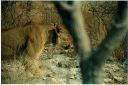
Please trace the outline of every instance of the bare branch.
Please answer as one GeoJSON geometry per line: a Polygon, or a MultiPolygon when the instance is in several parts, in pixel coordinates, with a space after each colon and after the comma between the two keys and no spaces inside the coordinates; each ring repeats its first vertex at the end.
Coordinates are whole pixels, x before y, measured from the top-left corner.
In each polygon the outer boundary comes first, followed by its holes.
{"type": "Polygon", "coordinates": [[[90,53],[91,49],[90,45],[90,41],[88,37],[87,33],[84,27],[85,27],[84,24],[84,22],[81,11],[80,10],[80,5],[79,7],[80,3],[78,2],[73,2],[69,1],[71,2],[54,2],[55,5],[57,9],[63,20],[63,22],[68,29],[68,30],[70,33],[73,39],[74,43],[74,44],[76,47],[77,52],[81,55],[81,58],[83,58],[87,57],[90,53]]]}
{"type": "Polygon", "coordinates": [[[127,23],[126,25],[128,18],[127,20],[128,16],[126,12],[127,11],[126,9],[127,5],[126,1],[125,3],[120,2],[123,4],[124,4],[124,8],[120,10],[122,12],[120,12],[122,15],[120,19],[118,20],[120,21],[115,22],[118,24],[113,24],[113,25],[109,33],[105,39],[94,53],[92,54],[91,55],[88,60],[84,60],[82,61],[86,63],[82,63],[81,61],[81,69],[84,71],[82,71],[84,75],[82,75],[84,79],[83,79],[84,81],[82,82],[87,83],[103,83],[103,78],[101,76],[103,75],[100,73],[102,69],[102,64],[103,66],[106,59],[111,53],[119,44],[122,39],[125,35],[128,29],[127,26],[128,28],[127,23]],[[125,16],[123,15],[126,14],[125,16]]]}
{"type": "Polygon", "coordinates": [[[55,5],[59,13],[62,17],[64,23],[71,35],[73,39],[74,43],[74,44],[76,47],[76,49],[79,54],[81,58],[80,65],[83,81],[83,83],[103,83],[103,78],[101,73],[102,69],[102,65],[103,66],[106,59],[111,53],[119,44],[123,36],[126,34],[127,28],[128,27],[126,23],[128,22],[128,14],[125,12],[128,12],[126,8],[127,8],[127,2],[117,2],[119,3],[118,6],[119,7],[118,12],[120,15],[120,17],[112,27],[112,28],[107,36],[103,41],[96,51],[91,54],[90,53],[91,49],[90,44],[90,42],[88,38],[87,33],[84,29],[85,29],[84,26],[83,18],[80,10],[78,2],[63,2],[65,3],[59,2],[54,2],[55,5]],[[68,3],[67,4],[67,5],[64,4],[68,3]],[[126,14],[126,16],[123,15],[126,14]],[[121,10],[120,8],[121,6],[121,10]]]}

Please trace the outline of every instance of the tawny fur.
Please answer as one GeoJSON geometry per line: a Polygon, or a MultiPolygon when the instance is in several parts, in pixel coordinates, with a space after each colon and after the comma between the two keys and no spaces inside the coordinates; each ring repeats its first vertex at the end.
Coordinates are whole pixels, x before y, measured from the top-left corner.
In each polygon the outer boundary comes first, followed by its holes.
{"type": "Polygon", "coordinates": [[[25,65],[25,69],[30,71],[34,74],[38,73],[40,71],[39,67],[37,63],[39,57],[42,52],[43,48],[44,50],[44,45],[47,40],[47,30],[50,29],[50,26],[45,25],[41,25],[37,24],[39,25],[28,25],[24,27],[10,29],[6,31],[2,31],[1,36],[1,44],[2,50],[1,52],[2,60],[9,59],[13,59],[15,57],[17,58],[21,56],[22,58],[23,56],[23,64],[25,65]]]}

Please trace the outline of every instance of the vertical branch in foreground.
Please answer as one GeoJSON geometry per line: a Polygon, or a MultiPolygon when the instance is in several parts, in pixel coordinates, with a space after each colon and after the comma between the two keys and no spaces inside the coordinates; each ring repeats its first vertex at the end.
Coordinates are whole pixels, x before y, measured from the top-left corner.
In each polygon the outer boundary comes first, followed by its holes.
{"type": "MultiPolygon", "coordinates": [[[[86,63],[81,61],[86,60],[87,60],[90,54],[91,50],[90,42],[89,38],[85,29],[84,21],[82,15],[80,7],[80,2],[74,2],[70,1],[68,2],[54,2],[55,5],[58,11],[58,12],[62,18],[64,24],[71,35],[72,36],[74,45],[76,48],[77,53],[80,55],[80,60],[83,64],[86,63]]],[[[85,73],[83,69],[81,69],[82,75],[84,75],[84,73],[85,73]]],[[[81,67],[84,68],[84,67],[85,66],[81,67]]],[[[88,83],[86,82],[85,82],[83,83],[88,83]]]]}
{"type": "Polygon", "coordinates": [[[81,69],[85,71],[82,71],[84,75],[82,75],[83,77],[83,83],[103,83],[103,79],[104,79],[102,76],[101,71],[107,57],[109,57],[112,52],[120,43],[120,42],[125,35],[128,30],[128,24],[127,26],[128,18],[128,11],[127,2],[121,2],[123,1],[119,2],[118,1],[118,6],[117,15],[120,15],[120,17],[116,17],[119,19],[115,20],[115,22],[111,27],[111,29],[106,37],[101,43],[98,47],[96,51],[91,54],[88,60],[83,60],[81,63],[81,69]]]}
{"type": "Polygon", "coordinates": [[[71,35],[73,39],[74,44],[78,53],[81,55],[81,59],[83,58],[87,58],[89,55],[91,50],[90,43],[87,33],[85,29],[84,22],[81,11],[80,10],[80,5],[79,7],[80,3],[79,2],[75,2],[69,1],[70,2],[63,1],[65,2],[54,2],[55,5],[59,13],[62,18],[63,22],[67,28],[67,29],[71,35]]]}
{"type": "Polygon", "coordinates": [[[90,42],[88,38],[87,33],[84,29],[84,24],[83,19],[79,6],[78,2],[54,2],[55,5],[58,11],[62,18],[63,22],[67,28],[71,35],[73,39],[74,43],[74,44],[76,47],[76,51],[79,53],[80,57],[80,65],[82,76],[83,83],[103,83],[103,78],[100,73],[102,69],[102,67],[106,59],[117,46],[120,42],[122,38],[126,33],[127,29],[128,15],[127,6],[127,2],[118,2],[118,14],[120,14],[120,18],[113,24],[112,28],[107,36],[102,42],[99,46],[96,51],[90,54],[91,49],[90,44],[90,42]]]}

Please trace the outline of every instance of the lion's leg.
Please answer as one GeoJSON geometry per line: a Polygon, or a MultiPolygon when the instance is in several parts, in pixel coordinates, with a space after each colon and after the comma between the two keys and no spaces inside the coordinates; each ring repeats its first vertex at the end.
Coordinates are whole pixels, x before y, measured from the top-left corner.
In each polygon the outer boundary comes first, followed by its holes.
{"type": "Polygon", "coordinates": [[[44,30],[42,26],[31,26],[33,27],[28,28],[30,27],[26,28],[26,29],[25,33],[27,31],[26,37],[27,35],[28,39],[27,37],[28,41],[27,39],[26,51],[25,54],[26,54],[24,58],[24,63],[26,70],[30,70],[28,71],[32,72],[32,74],[37,74],[41,75],[42,73],[41,69],[39,67],[39,58],[41,54],[44,47],[45,41],[46,43],[46,37],[47,39],[46,34],[47,33],[46,30],[44,30]]]}
{"type": "Polygon", "coordinates": [[[28,40],[28,43],[26,51],[26,55],[25,55],[23,63],[24,63],[25,69],[29,71],[34,75],[41,75],[42,73],[40,68],[39,67],[39,57],[41,53],[42,52],[38,50],[41,50],[37,47],[39,46],[34,46],[37,45],[33,42],[35,41],[28,40]]]}

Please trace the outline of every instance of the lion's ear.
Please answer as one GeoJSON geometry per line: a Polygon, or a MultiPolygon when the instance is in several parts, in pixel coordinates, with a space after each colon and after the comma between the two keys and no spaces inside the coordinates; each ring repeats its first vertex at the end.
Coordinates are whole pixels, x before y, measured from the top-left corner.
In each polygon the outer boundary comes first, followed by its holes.
{"type": "Polygon", "coordinates": [[[54,23],[54,26],[57,27],[59,25],[56,23],[54,23]]]}
{"type": "Polygon", "coordinates": [[[50,23],[50,25],[56,27],[57,25],[57,23],[50,23]]]}
{"type": "Polygon", "coordinates": [[[54,22],[54,27],[56,27],[56,24],[54,22]]]}

